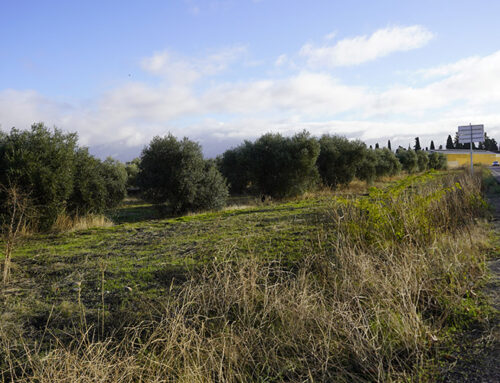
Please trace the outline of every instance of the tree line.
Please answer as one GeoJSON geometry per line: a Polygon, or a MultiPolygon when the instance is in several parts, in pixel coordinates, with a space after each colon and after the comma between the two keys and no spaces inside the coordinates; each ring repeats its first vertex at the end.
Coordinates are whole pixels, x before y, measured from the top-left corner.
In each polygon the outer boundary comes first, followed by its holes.
{"type": "MultiPolygon", "coordinates": [[[[495,139],[488,137],[487,133],[484,133],[484,142],[480,142],[477,146],[473,142],[473,149],[480,150],[484,150],[493,152],[498,153],[499,149],[498,145],[495,139]]],[[[458,132],[453,139],[451,135],[448,135],[446,143],[446,149],[450,150],[453,149],[470,149],[470,143],[463,144],[459,143],[458,132]]]]}
{"type": "Polygon", "coordinates": [[[267,133],[254,142],[246,141],[239,146],[225,151],[216,161],[220,170],[228,182],[232,194],[267,194],[274,197],[284,197],[293,196],[322,184],[328,187],[334,188],[347,185],[355,178],[371,183],[377,178],[396,175],[403,170],[410,173],[431,168],[442,169],[446,167],[446,158],[443,154],[409,150],[399,147],[394,154],[389,148],[368,148],[364,142],[334,135],[324,135],[318,139],[305,131],[290,137],[284,137],[279,134],[267,133]]]}
{"type": "MultiPolygon", "coordinates": [[[[100,213],[117,206],[125,196],[127,188],[139,190],[143,198],[151,203],[167,205],[172,213],[222,208],[230,194],[262,195],[277,198],[292,197],[324,185],[333,189],[348,184],[356,178],[370,183],[380,177],[396,175],[403,170],[410,173],[429,169],[442,169],[446,167],[445,155],[400,147],[394,152],[389,148],[370,149],[361,141],[334,135],[324,135],[317,139],[304,131],[288,137],[275,133],[264,134],[254,142],[248,141],[226,151],[215,159],[205,159],[199,144],[187,138],[179,139],[170,134],[163,137],[155,137],[143,150],[140,157],[125,164],[111,158],[101,161],[90,154],[87,148],[78,146],[76,133],[64,133],[56,128],[51,130],[41,124],[34,124],[28,132],[12,129],[9,134],[0,133],[0,185],[13,186],[23,195],[27,195],[36,213],[32,219],[41,230],[50,228],[60,214],[77,215],[100,213]]],[[[5,220],[8,191],[4,187],[0,192],[0,218],[5,220]]]]}

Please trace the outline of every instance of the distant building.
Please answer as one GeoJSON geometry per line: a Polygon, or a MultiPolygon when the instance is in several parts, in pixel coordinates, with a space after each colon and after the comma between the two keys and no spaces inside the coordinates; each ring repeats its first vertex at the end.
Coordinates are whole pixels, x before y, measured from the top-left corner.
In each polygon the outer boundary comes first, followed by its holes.
{"type": "MultiPolygon", "coordinates": [[[[449,168],[455,168],[470,165],[470,149],[450,149],[448,150],[434,150],[430,151],[440,153],[446,155],[449,168]]],[[[473,163],[478,164],[490,166],[492,165],[493,161],[500,161],[500,153],[498,153],[482,150],[473,150],[473,163]]]]}

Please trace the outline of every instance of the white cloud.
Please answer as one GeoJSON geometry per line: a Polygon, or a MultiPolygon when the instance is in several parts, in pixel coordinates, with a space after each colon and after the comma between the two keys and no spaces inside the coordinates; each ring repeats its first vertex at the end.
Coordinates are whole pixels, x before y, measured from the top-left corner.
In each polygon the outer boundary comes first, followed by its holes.
{"type": "Polygon", "coordinates": [[[328,73],[305,70],[280,79],[260,78],[244,81],[219,81],[211,79],[198,88],[198,80],[223,71],[244,53],[236,48],[218,52],[204,58],[189,60],[166,52],[155,55],[142,62],[145,69],[159,76],[161,80],[155,85],[139,82],[129,82],[102,95],[92,104],[64,104],[48,98],[32,90],[0,90],[0,123],[4,131],[13,126],[26,129],[34,122],[43,121],[49,126],[55,125],[68,131],[77,131],[83,145],[119,145],[121,149],[147,144],[154,135],[163,135],[170,131],[176,135],[209,141],[213,144],[255,138],[268,131],[277,131],[287,134],[306,129],[318,135],[328,132],[344,134],[349,137],[372,141],[388,138],[411,139],[416,136],[433,138],[437,145],[461,123],[484,123],[489,135],[500,134],[500,115],[497,108],[500,103],[500,51],[484,57],[473,57],[419,71],[428,81],[419,85],[409,86],[389,86],[385,89],[349,85],[328,73]],[[175,81],[174,76],[183,76],[190,81],[175,81]]]}
{"type": "Polygon", "coordinates": [[[275,66],[279,66],[278,67],[282,66],[287,63],[288,59],[288,56],[286,54],[282,54],[277,58],[275,62],[275,66]]]}
{"type": "Polygon", "coordinates": [[[190,84],[198,80],[204,76],[212,76],[225,70],[230,65],[234,63],[246,53],[247,49],[241,45],[237,45],[213,53],[201,59],[190,59],[176,55],[167,51],[157,52],[151,56],[142,60],[141,65],[143,69],[152,74],[162,77],[171,82],[179,84],[190,84]]]}
{"type": "Polygon", "coordinates": [[[309,72],[305,72],[282,80],[261,80],[252,82],[237,84],[232,83],[221,85],[209,90],[201,99],[202,103],[210,110],[220,113],[241,114],[250,115],[260,113],[278,112],[299,113],[307,115],[319,115],[326,114],[330,115],[343,112],[359,107],[366,102],[368,97],[367,93],[363,88],[343,85],[336,79],[329,75],[309,72]]]}
{"type": "Polygon", "coordinates": [[[336,37],[337,33],[338,32],[332,32],[324,36],[324,39],[327,40],[332,40],[336,37]]]}
{"type": "Polygon", "coordinates": [[[300,55],[304,56],[310,65],[317,66],[333,67],[357,65],[365,62],[372,61],[378,58],[386,56],[393,52],[406,51],[422,47],[426,44],[433,38],[433,34],[423,26],[415,25],[407,27],[391,27],[377,30],[370,36],[365,35],[341,40],[334,45],[327,45],[317,46],[311,43],[303,46],[300,51],[300,55]]]}
{"type": "Polygon", "coordinates": [[[448,64],[426,69],[418,70],[420,71],[416,72],[426,79],[432,79],[432,78],[449,76],[455,74],[468,70],[480,63],[481,58],[476,56],[460,60],[454,63],[448,64]]]}

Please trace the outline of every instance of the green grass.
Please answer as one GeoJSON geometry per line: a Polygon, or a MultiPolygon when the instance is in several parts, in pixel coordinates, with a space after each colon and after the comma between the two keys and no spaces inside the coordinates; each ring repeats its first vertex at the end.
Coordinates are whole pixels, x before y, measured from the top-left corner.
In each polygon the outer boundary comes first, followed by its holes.
{"type": "MultiPolygon", "coordinates": [[[[52,354],[54,372],[74,363],[84,371],[87,356],[104,365],[91,373],[121,368],[112,342],[125,339],[118,349],[152,374],[143,362],[154,355],[165,361],[159,371],[174,371],[172,382],[178,377],[201,376],[215,382],[220,376],[246,376],[247,381],[255,381],[254,370],[264,382],[315,375],[315,382],[338,376],[345,382],[355,377],[369,381],[408,378],[432,348],[431,338],[484,315],[475,296],[469,294],[484,275],[484,252],[491,250],[486,225],[476,223],[484,212],[479,180],[462,175],[429,173],[390,182],[357,196],[343,190],[343,196],[325,193],[280,203],[260,204],[253,201],[234,201],[249,207],[160,219],[157,208],[137,200],[128,200],[114,215],[117,226],[58,234],[35,235],[24,240],[14,251],[12,281],[0,295],[0,346],[12,356],[23,355],[16,339],[36,339],[36,345],[29,344],[29,358],[18,359],[36,369],[43,365],[43,350],[66,351],[51,344],[54,340],[87,355],[83,358],[52,354]],[[111,342],[103,355],[96,354],[101,339],[111,342]],[[143,355],[135,345],[151,342],[143,355]],[[184,369],[191,364],[204,373],[184,369]],[[226,359],[225,351],[232,353],[233,361],[226,359]],[[150,329],[141,333],[143,325],[150,329]]],[[[7,369],[0,355],[0,371],[7,369]]]]}
{"type": "Polygon", "coordinates": [[[68,233],[35,235],[23,241],[16,249],[13,256],[14,267],[12,289],[16,289],[17,299],[36,296],[38,303],[50,304],[75,300],[74,284],[81,281],[81,297],[84,305],[90,309],[101,300],[101,269],[105,268],[104,288],[106,296],[113,297],[113,301],[118,303],[130,295],[125,286],[131,287],[135,296],[141,295],[152,298],[166,293],[172,282],[185,280],[187,273],[195,268],[221,257],[238,258],[252,256],[262,259],[281,259],[285,261],[295,261],[311,250],[321,229],[311,218],[315,212],[326,207],[328,200],[324,198],[295,201],[287,203],[205,213],[166,219],[143,220],[156,213],[152,206],[139,201],[129,201],[114,215],[121,220],[136,223],[124,223],[108,228],[99,228],[68,233]],[[36,291],[21,289],[27,284],[35,286],[36,291]]]}

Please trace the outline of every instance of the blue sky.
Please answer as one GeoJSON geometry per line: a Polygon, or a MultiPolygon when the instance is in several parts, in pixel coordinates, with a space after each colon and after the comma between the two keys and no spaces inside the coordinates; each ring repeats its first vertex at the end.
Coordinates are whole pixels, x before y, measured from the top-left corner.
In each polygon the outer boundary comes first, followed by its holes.
{"type": "Polygon", "coordinates": [[[38,121],[69,131],[77,131],[82,145],[87,145],[99,156],[113,155],[125,161],[137,156],[153,136],[171,132],[178,136],[187,136],[200,142],[208,156],[213,156],[246,139],[253,139],[268,131],[289,134],[305,129],[316,135],[331,133],[364,140],[368,144],[392,142],[406,146],[418,135],[425,146],[432,138],[438,145],[461,124],[483,123],[490,136],[500,138],[500,29],[498,21],[500,1],[330,1],[278,0],[50,1],[0,0],[0,128],[6,132],[13,126],[23,129],[38,121]]]}

